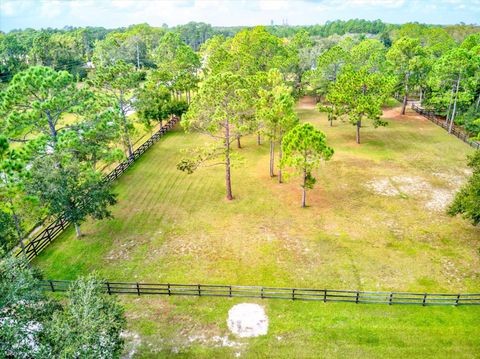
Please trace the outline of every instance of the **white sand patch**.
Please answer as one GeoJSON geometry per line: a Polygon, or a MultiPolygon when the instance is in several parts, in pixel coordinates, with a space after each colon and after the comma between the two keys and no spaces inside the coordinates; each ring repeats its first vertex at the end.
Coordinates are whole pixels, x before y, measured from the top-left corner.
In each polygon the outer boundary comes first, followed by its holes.
{"type": "Polygon", "coordinates": [[[394,187],[388,178],[383,178],[385,179],[374,180],[367,182],[366,185],[369,189],[373,190],[375,193],[386,196],[394,196],[399,195],[399,194],[398,190],[394,187]]]}
{"type": "MultiPolygon", "coordinates": [[[[388,196],[407,195],[412,198],[417,198],[423,200],[425,208],[434,211],[444,211],[454,198],[454,189],[448,189],[434,188],[431,184],[421,177],[417,176],[395,176],[390,178],[382,178],[373,180],[366,183],[366,187],[379,195],[388,196]]],[[[458,189],[465,181],[464,177],[460,176],[438,173],[434,175],[445,180],[446,183],[452,188],[458,189]]]]}
{"type": "Polygon", "coordinates": [[[467,169],[463,169],[465,170],[463,171],[465,175],[470,176],[473,174],[473,170],[470,168],[465,168],[467,169]]]}
{"type": "Polygon", "coordinates": [[[234,306],[229,310],[227,324],[230,331],[240,337],[255,337],[268,334],[268,319],[262,306],[252,303],[242,303],[234,306]]]}
{"type": "Polygon", "coordinates": [[[396,184],[397,188],[398,186],[399,191],[408,195],[419,195],[431,189],[431,185],[422,178],[417,176],[412,177],[410,176],[395,176],[390,179],[396,184]]]}
{"type": "Polygon", "coordinates": [[[121,357],[124,359],[129,359],[134,357],[137,351],[137,349],[140,345],[141,343],[141,339],[138,333],[126,331],[125,331],[121,333],[121,337],[125,340],[125,346],[124,355],[121,357]]]}
{"type": "Polygon", "coordinates": [[[466,182],[466,178],[462,176],[449,174],[443,173],[433,173],[434,176],[443,179],[449,185],[454,188],[459,188],[466,182]]]}
{"type": "Polygon", "coordinates": [[[430,199],[425,205],[426,208],[431,210],[438,211],[444,211],[449,204],[450,204],[453,199],[453,194],[451,191],[442,189],[435,189],[431,191],[431,195],[430,199]]]}

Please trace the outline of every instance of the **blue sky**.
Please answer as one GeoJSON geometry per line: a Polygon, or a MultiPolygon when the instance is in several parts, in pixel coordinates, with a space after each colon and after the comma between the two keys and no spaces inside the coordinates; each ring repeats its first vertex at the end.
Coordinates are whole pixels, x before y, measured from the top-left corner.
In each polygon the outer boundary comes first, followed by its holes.
{"type": "Polygon", "coordinates": [[[0,30],[7,31],[16,28],[62,27],[66,25],[81,26],[103,26],[108,28],[117,27],[146,22],[153,26],[159,26],[165,23],[171,26],[192,21],[201,21],[220,26],[269,24],[272,20],[277,25],[287,20],[290,25],[323,23],[327,20],[361,18],[372,20],[377,19],[392,23],[403,23],[413,21],[438,24],[473,23],[480,23],[480,0],[234,0],[228,1],[212,0],[75,0],[0,0],[0,30]]]}

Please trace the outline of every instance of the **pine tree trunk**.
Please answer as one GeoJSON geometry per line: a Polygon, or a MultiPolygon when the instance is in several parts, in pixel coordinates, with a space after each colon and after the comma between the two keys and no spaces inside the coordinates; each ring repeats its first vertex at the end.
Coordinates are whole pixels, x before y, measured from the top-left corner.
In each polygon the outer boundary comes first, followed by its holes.
{"type": "Polygon", "coordinates": [[[278,183],[282,184],[282,174],[281,161],[283,156],[282,147],[282,139],[283,135],[281,130],[279,136],[279,162],[278,179],[278,183]]]}
{"type": "Polygon", "coordinates": [[[30,264],[28,260],[24,243],[22,232],[20,226],[18,217],[15,212],[13,212],[13,216],[18,238],[22,253],[29,267],[30,267],[30,264]]]}
{"type": "Polygon", "coordinates": [[[274,141],[272,138],[270,141],[270,177],[274,177],[275,176],[274,171],[274,141]]]}
{"type": "Polygon", "coordinates": [[[404,115],[405,115],[407,103],[408,101],[408,90],[409,92],[408,85],[408,81],[409,77],[407,73],[405,76],[405,92],[403,100],[402,110],[401,114],[404,115]]]}
{"type": "Polygon", "coordinates": [[[360,144],[360,132],[361,124],[361,120],[358,120],[356,124],[356,143],[359,144],[360,144]]]}
{"type": "Polygon", "coordinates": [[[233,198],[231,183],[231,174],[230,153],[230,133],[229,122],[227,119],[225,127],[226,134],[225,139],[225,143],[226,163],[225,161],[226,169],[226,177],[225,175],[226,183],[226,195],[228,200],[232,200],[233,198]]]}
{"type": "Polygon", "coordinates": [[[120,109],[122,118],[123,134],[123,138],[124,144],[127,150],[129,158],[133,158],[133,152],[128,131],[128,125],[125,112],[123,106],[123,94],[121,91],[120,96],[120,109]]]}
{"type": "Polygon", "coordinates": [[[261,135],[259,131],[257,134],[257,145],[261,145],[261,135]]]}
{"type": "Polygon", "coordinates": [[[241,136],[239,135],[236,136],[237,142],[237,148],[241,149],[242,148],[241,145],[241,136]]]}
{"type": "Polygon", "coordinates": [[[455,97],[454,102],[451,119],[450,118],[450,123],[448,131],[450,133],[452,132],[453,124],[454,126],[454,121],[456,113],[457,103],[459,87],[461,77],[459,74],[458,80],[457,78],[455,97]]]}
{"type": "Polygon", "coordinates": [[[137,61],[137,72],[140,68],[139,52],[138,42],[136,45],[137,61]]]}
{"type": "Polygon", "coordinates": [[[304,167],[303,174],[303,184],[302,201],[302,208],[305,208],[306,206],[306,184],[307,172],[305,168],[304,167]]]}
{"type": "Polygon", "coordinates": [[[405,115],[406,111],[406,107],[408,102],[408,96],[407,92],[406,92],[403,99],[402,108],[401,114],[404,115],[405,115]]]}
{"type": "Polygon", "coordinates": [[[455,86],[452,86],[451,96],[450,97],[447,113],[445,122],[445,126],[449,125],[448,124],[449,119],[450,115],[451,107],[453,99],[453,96],[455,92],[455,86]]]}
{"type": "Polygon", "coordinates": [[[79,238],[82,236],[81,229],[80,230],[80,225],[76,223],[74,223],[74,225],[76,233],[76,237],[79,238]]]}

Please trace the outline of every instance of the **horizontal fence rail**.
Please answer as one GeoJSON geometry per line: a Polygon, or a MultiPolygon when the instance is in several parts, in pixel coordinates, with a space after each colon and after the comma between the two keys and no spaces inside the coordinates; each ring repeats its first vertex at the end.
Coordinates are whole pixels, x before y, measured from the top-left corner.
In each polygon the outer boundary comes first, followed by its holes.
{"type": "MultiPolygon", "coordinates": [[[[196,284],[179,284],[165,283],[159,284],[131,282],[102,282],[104,292],[111,295],[116,294],[146,295],[185,296],[229,297],[271,299],[280,299],[308,301],[335,302],[345,302],[361,304],[383,304],[420,305],[424,306],[441,305],[480,305],[480,293],[474,294],[413,293],[409,292],[383,292],[344,290],[297,288],[250,286],[224,285],[196,284]]],[[[59,280],[43,280],[40,285],[42,290],[53,292],[66,292],[75,281],[59,280]]]]}
{"type": "MultiPolygon", "coordinates": [[[[443,119],[439,118],[433,111],[422,108],[413,103],[412,104],[412,109],[421,115],[448,131],[448,126],[447,122],[443,119]]],[[[472,147],[476,149],[480,149],[480,142],[476,141],[471,141],[466,133],[462,131],[460,131],[454,126],[450,133],[460,139],[464,142],[468,144],[472,147]]]]}
{"type": "MultiPolygon", "coordinates": [[[[64,215],[58,217],[41,231],[25,245],[25,253],[28,260],[32,260],[62,232],[68,227],[69,223],[65,218],[64,215]]],[[[118,178],[148,149],[155,143],[179,121],[178,117],[175,116],[163,126],[146,141],[133,152],[132,156],[122,162],[114,168],[111,172],[104,176],[103,181],[110,183],[118,178]]],[[[22,252],[19,247],[14,255],[21,256],[22,252]]]]}

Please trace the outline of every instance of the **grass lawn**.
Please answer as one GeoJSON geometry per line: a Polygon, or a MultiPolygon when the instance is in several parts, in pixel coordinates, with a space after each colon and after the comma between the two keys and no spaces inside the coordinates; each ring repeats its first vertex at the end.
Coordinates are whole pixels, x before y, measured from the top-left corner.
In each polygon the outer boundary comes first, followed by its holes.
{"type": "MultiPolygon", "coordinates": [[[[413,114],[398,116],[399,109],[386,110],[389,127],[375,129],[368,124],[362,130],[362,145],[355,145],[355,127],[340,121],[330,128],[325,117],[304,100],[297,109],[302,121],[310,121],[323,130],[336,153],[319,171],[317,185],[307,196],[308,209],[301,209],[299,180],[293,175],[281,186],[268,176],[268,145],[257,146],[255,137],[243,138],[242,161],[233,171],[233,188],[235,200],[229,203],[224,198],[223,168],[204,168],[190,176],[175,169],[183,150],[203,144],[208,138],[194,134],[184,134],[180,128],[170,133],[149,150],[116,184],[119,202],[113,209],[114,218],[100,222],[90,221],[83,225],[84,238],[76,240],[70,228],[34,261],[50,279],[72,279],[96,269],[106,279],[150,282],[211,283],[348,289],[447,292],[480,292],[480,230],[460,218],[445,216],[444,207],[467,176],[466,155],[472,151],[468,146],[427,120],[413,114]]],[[[139,357],[155,356],[158,349],[165,355],[220,357],[240,352],[250,357],[308,357],[317,356],[344,357],[348,355],[367,357],[422,357],[432,353],[438,357],[473,357],[480,352],[479,326],[480,308],[432,308],[320,303],[262,302],[270,318],[270,330],[268,336],[245,340],[230,346],[214,341],[226,334],[226,313],[236,300],[205,298],[123,298],[129,319],[130,331],[140,334],[139,357]],[[206,339],[196,338],[203,333],[206,339]]]]}

